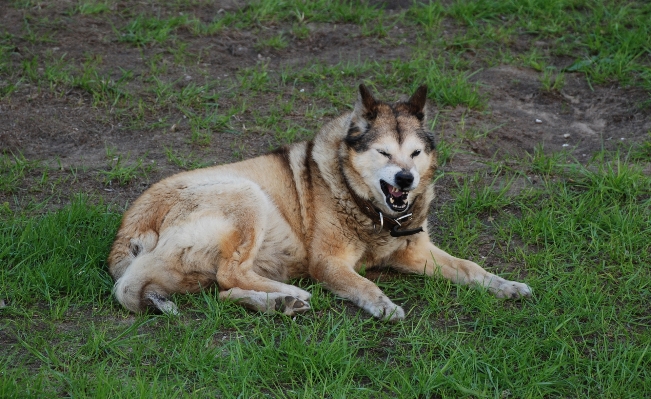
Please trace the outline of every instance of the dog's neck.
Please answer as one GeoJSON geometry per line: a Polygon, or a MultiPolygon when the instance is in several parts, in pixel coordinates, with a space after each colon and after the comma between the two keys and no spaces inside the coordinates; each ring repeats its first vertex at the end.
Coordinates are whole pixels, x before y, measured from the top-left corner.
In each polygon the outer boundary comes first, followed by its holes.
{"type": "Polygon", "coordinates": [[[396,218],[386,215],[382,211],[378,209],[368,200],[361,197],[354,191],[349,183],[348,179],[344,173],[342,173],[342,178],[351,197],[361,212],[373,221],[374,227],[378,233],[382,230],[388,231],[392,237],[401,237],[416,234],[423,231],[422,226],[412,229],[406,229],[412,220],[412,213],[408,212],[413,208],[418,197],[415,198],[412,204],[410,204],[406,210],[402,212],[403,215],[396,218]]]}

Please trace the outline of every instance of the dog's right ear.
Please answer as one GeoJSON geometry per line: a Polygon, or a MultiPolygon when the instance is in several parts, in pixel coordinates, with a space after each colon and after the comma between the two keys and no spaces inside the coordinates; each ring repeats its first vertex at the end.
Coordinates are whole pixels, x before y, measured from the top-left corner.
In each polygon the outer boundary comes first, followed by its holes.
{"type": "Polygon", "coordinates": [[[364,84],[360,84],[359,89],[359,93],[357,102],[355,108],[355,113],[368,121],[373,121],[377,116],[377,107],[378,103],[371,92],[364,84]]]}
{"type": "Polygon", "coordinates": [[[358,99],[355,106],[345,141],[348,146],[358,151],[362,151],[367,148],[367,144],[364,138],[366,133],[377,116],[378,103],[368,88],[364,84],[360,84],[359,89],[358,99]]]}

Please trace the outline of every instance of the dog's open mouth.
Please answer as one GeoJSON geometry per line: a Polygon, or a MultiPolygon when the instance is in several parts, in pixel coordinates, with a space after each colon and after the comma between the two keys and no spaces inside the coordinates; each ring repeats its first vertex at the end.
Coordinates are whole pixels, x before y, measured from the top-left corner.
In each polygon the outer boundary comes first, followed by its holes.
{"type": "Polygon", "coordinates": [[[389,208],[396,212],[401,212],[407,209],[408,203],[407,196],[408,198],[408,191],[403,191],[398,188],[393,186],[389,184],[383,180],[380,180],[381,189],[385,195],[386,204],[390,207],[389,208]]]}

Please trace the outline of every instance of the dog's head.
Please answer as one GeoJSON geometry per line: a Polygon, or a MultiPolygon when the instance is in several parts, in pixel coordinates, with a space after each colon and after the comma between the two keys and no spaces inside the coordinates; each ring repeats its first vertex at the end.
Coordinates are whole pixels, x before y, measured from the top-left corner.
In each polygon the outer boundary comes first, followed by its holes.
{"type": "Polygon", "coordinates": [[[391,104],[377,101],[367,87],[362,84],[359,88],[359,95],[344,142],[348,160],[347,165],[353,171],[346,171],[354,181],[354,186],[359,187],[379,209],[392,214],[399,214],[406,211],[417,195],[423,192],[429,185],[437,164],[433,134],[426,129],[426,108],[427,86],[420,86],[408,101],[391,104]],[[362,189],[361,184],[367,186],[362,189]]]}

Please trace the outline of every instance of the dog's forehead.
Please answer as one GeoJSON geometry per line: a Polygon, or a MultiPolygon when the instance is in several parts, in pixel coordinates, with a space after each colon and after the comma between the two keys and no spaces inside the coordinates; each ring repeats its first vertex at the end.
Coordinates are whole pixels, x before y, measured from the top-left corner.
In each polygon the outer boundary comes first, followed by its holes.
{"type": "Polygon", "coordinates": [[[422,122],[416,117],[410,114],[406,113],[397,113],[396,118],[397,124],[400,129],[407,132],[416,132],[422,128],[422,122]]]}
{"type": "Polygon", "coordinates": [[[376,117],[374,125],[378,127],[383,126],[390,128],[417,129],[421,128],[421,121],[415,116],[411,114],[406,106],[402,103],[391,104],[383,103],[379,103],[376,109],[376,117]]]}
{"type": "Polygon", "coordinates": [[[402,143],[401,148],[409,152],[410,152],[417,149],[422,149],[425,145],[425,144],[421,137],[415,134],[411,134],[406,137],[405,138],[402,143]]]}
{"type": "Polygon", "coordinates": [[[417,135],[422,128],[422,122],[415,116],[411,114],[406,106],[402,103],[390,104],[382,103],[377,106],[377,115],[372,125],[375,129],[385,134],[389,134],[395,138],[399,145],[410,136],[417,135]]]}

